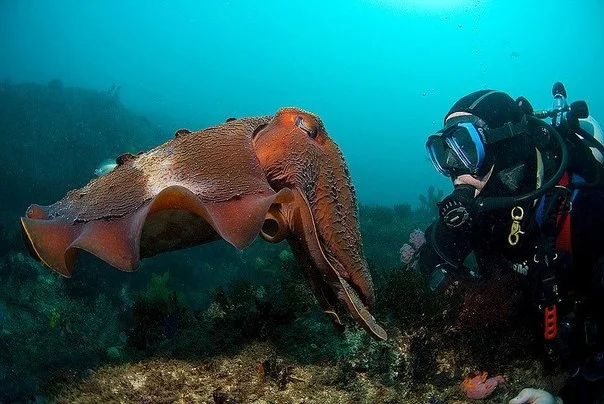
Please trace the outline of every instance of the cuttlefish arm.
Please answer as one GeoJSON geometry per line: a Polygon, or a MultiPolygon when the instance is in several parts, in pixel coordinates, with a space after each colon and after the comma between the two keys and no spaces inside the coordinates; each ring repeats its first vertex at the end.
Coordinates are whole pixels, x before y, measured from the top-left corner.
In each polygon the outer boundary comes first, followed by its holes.
{"type": "Polygon", "coordinates": [[[222,238],[239,249],[249,245],[258,234],[271,204],[290,201],[291,194],[288,188],[276,193],[267,182],[251,145],[251,136],[256,129],[269,121],[269,117],[240,119],[196,132],[178,131],[175,138],[156,148],[136,156],[126,155],[118,158],[119,165],[107,175],[93,180],[83,188],[71,191],[61,200],[50,206],[31,205],[21,220],[22,226],[30,251],[47,265],[64,276],[71,275],[78,250],[86,250],[121,270],[131,271],[137,268],[141,258],[222,238]]]}
{"type": "Polygon", "coordinates": [[[388,336],[369,311],[375,299],[372,281],[363,252],[358,220],[358,208],[355,191],[343,156],[339,148],[328,135],[321,121],[316,115],[294,108],[285,108],[278,111],[274,118],[253,136],[253,144],[261,164],[273,189],[292,189],[294,201],[271,208],[261,235],[270,242],[286,237],[304,270],[319,304],[337,326],[341,324],[336,308],[336,302],[341,302],[360,325],[376,339],[384,340],[388,336]]]}
{"type": "Polygon", "coordinates": [[[317,230],[316,224],[307,201],[301,193],[294,192],[294,203],[282,206],[284,211],[291,207],[296,206],[292,212],[283,213],[291,218],[292,230],[295,237],[290,237],[289,242],[305,272],[315,295],[324,312],[329,316],[335,325],[343,325],[336,311],[336,301],[342,302],[357,323],[376,339],[381,340],[387,340],[387,333],[376,321],[368,309],[373,303],[373,289],[369,275],[365,274],[353,277],[346,273],[346,269],[336,256],[329,253],[321,243],[321,232],[317,230]]]}

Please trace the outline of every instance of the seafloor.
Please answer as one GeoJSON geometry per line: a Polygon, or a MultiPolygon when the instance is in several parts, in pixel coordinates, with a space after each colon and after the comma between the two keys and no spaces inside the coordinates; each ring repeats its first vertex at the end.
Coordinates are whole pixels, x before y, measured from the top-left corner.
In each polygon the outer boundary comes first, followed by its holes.
{"type": "MultiPolygon", "coordinates": [[[[275,347],[268,343],[254,342],[243,347],[241,351],[228,355],[218,355],[206,361],[198,361],[171,359],[155,359],[116,366],[104,366],[92,373],[76,386],[63,392],[57,401],[63,403],[127,402],[146,403],[321,403],[329,404],[348,403],[465,403],[473,401],[464,398],[456,384],[430,382],[420,385],[412,382],[411,378],[403,378],[394,385],[385,384],[363,372],[345,375],[340,365],[327,363],[305,364],[289,361],[275,354],[275,347]]],[[[531,369],[526,362],[517,361],[508,365],[506,375],[509,384],[490,398],[480,402],[501,403],[509,400],[526,385],[549,387],[560,383],[555,376],[544,377],[542,368],[535,362],[531,369]]],[[[443,368],[447,366],[446,353],[439,359],[443,368]]]]}
{"type": "Polygon", "coordinates": [[[18,220],[30,203],[48,204],[62,197],[67,190],[84,185],[91,177],[97,163],[120,153],[142,151],[167,139],[176,128],[132,114],[121,104],[117,86],[103,92],[64,87],[57,79],[47,85],[0,83],[0,134],[4,142],[0,154],[0,174],[5,191],[0,194],[0,402],[129,403],[468,403],[458,385],[468,375],[483,371],[504,376],[507,382],[483,402],[504,403],[526,386],[556,390],[564,380],[565,370],[555,358],[546,357],[533,329],[536,322],[522,291],[522,279],[493,265],[482,279],[472,283],[451,281],[433,294],[424,275],[402,268],[399,250],[414,229],[423,229],[435,218],[434,204],[440,195],[432,186],[416,201],[404,201],[393,207],[361,205],[360,216],[364,247],[378,297],[373,313],[389,332],[389,341],[375,342],[348,318],[344,329],[336,330],[320,310],[286,243],[273,245],[259,241],[240,253],[222,241],[145,260],[137,273],[122,273],[90,256],[82,256],[71,279],[63,279],[28,256],[22,242],[18,220]]]}

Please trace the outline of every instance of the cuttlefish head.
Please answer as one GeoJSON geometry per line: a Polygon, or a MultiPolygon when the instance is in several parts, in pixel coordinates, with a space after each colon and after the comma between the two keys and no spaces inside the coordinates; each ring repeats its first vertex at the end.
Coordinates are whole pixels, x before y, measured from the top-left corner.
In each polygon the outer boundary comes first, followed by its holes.
{"type": "Polygon", "coordinates": [[[252,135],[253,146],[270,185],[276,190],[287,188],[292,190],[293,198],[287,203],[274,204],[268,212],[261,234],[266,240],[276,242],[287,238],[295,255],[303,267],[316,297],[323,309],[338,326],[342,324],[334,307],[339,299],[360,325],[374,337],[382,340],[387,338],[386,332],[376,322],[369,310],[375,299],[372,282],[363,253],[358,221],[358,207],[354,189],[346,163],[339,148],[328,135],[321,120],[313,114],[294,108],[283,108],[265,125],[260,126],[252,135]]]}

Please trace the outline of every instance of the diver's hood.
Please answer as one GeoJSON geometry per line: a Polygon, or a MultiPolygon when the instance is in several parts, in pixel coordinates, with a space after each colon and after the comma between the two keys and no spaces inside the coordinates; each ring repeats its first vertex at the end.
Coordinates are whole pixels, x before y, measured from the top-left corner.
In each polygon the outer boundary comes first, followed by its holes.
{"type": "Polygon", "coordinates": [[[559,163],[547,172],[556,171],[548,177],[544,179],[544,154],[539,150],[540,146],[535,144],[528,136],[521,136],[500,143],[494,157],[492,174],[487,178],[476,202],[477,209],[481,212],[503,209],[532,200],[537,199],[554,187],[565,172],[568,165],[568,152],[565,141],[558,132],[549,124],[533,116],[527,116],[528,124],[534,127],[544,127],[558,145],[559,155],[559,163]]]}

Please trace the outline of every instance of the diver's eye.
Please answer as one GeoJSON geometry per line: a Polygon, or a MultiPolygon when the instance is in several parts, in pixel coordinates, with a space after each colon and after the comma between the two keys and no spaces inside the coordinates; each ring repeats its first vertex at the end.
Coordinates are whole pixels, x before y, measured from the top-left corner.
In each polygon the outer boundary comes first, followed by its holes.
{"type": "Polygon", "coordinates": [[[297,116],[295,119],[295,125],[307,133],[310,138],[315,139],[317,135],[317,131],[316,128],[310,128],[304,124],[304,120],[301,116],[297,116]]]}

